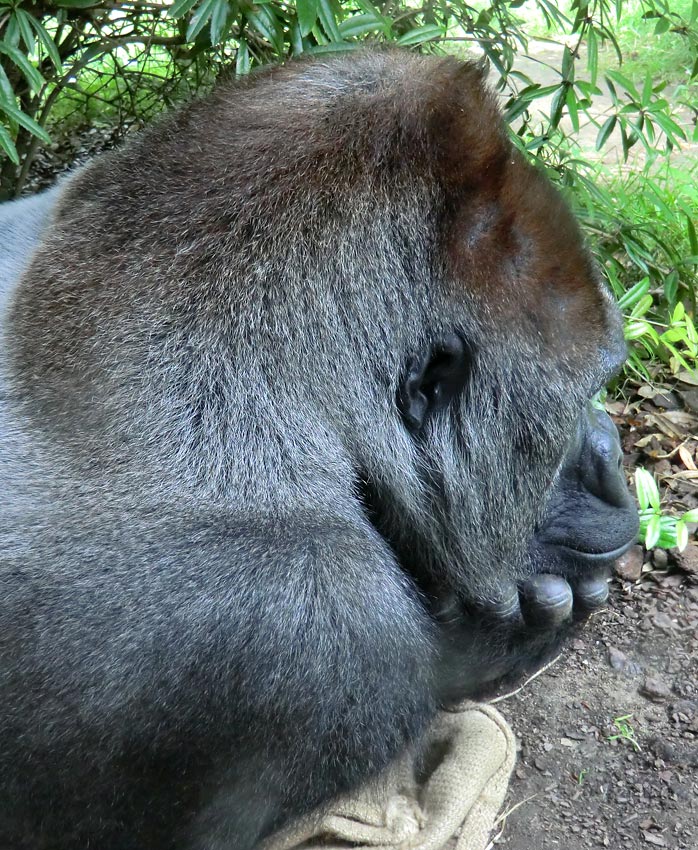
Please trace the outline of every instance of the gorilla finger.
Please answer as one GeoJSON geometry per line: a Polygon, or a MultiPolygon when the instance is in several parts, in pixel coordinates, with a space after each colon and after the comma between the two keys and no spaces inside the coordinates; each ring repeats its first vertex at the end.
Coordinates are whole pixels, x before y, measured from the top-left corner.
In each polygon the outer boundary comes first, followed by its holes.
{"type": "Polygon", "coordinates": [[[548,629],[555,628],[561,625],[571,616],[573,608],[573,591],[568,582],[561,576],[549,574],[535,575],[521,584],[520,591],[520,605],[526,625],[548,629]]]}
{"type": "Polygon", "coordinates": [[[518,588],[514,582],[506,582],[501,585],[496,594],[482,602],[479,603],[478,608],[479,612],[489,619],[507,622],[517,620],[521,617],[521,613],[518,588]]]}
{"type": "Polygon", "coordinates": [[[575,611],[584,614],[589,613],[602,607],[607,603],[609,592],[608,578],[605,576],[589,578],[575,582],[573,586],[575,611]]]}

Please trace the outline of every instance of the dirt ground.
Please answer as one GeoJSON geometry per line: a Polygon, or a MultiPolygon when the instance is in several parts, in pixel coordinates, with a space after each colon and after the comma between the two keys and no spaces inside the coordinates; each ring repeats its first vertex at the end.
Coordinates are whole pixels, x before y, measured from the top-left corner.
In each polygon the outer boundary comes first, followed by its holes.
{"type": "MultiPolygon", "coordinates": [[[[684,554],[655,551],[652,558],[638,545],[618,563],[609,608],[592,618],[555,664],[515,695],[496,704],[513,726],[520,744],[519,758],[504,811],[508,813],[492,846],[524,850],[569,850],[598,846],[622,850],[642,850],[652,847],[698,849],[698,546],[693,538],[684,554]]],[[[615,420],[620,425],[629,466],[638,463],[653,470],[664,486],[665,498],[680,512],[698,505],[698,487],[690,467],[695,455],[698,418],[683,409],[668,411],[649,402],[635,405],[615,420]],[[676,450],[684,447],[688,470],[676,450]],[[678,421],[683,433],[674,433],[678,421]]],[[[677,393],[663,400],[679,408],[677,393]]]]}

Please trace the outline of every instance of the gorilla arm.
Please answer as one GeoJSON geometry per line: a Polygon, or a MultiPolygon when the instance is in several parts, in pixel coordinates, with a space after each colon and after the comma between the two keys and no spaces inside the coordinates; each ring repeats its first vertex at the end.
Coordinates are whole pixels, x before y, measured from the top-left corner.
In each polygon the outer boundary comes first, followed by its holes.
{"type": "Polygon", "coordinates": [[[3,594],[2,617],[13,625],[0,638],[5,663],[1,785],[4,800],[17,789],[17,804],[0,810],[0,835],[16,848],[45,834],[33,828],[35,816],[61,847],[83,847],[96,837],[104,848],[123,847],[123,826],[153,847],[232,848],[248,848],[287,817],[309,809],[382,769],[408,743],[417,739],[433,711],[434,628],[413,588],[378,535],[360,518],[296,514],[287,517],[217,516],[210,506],[173,513],[171,505],[132,518],[126,513],[79,514],[68,502],[41,517],[23,516],[37,536],[45,522],[44,545],[13,546],[16,557],[8,558],[9,540],[3,535],[3,573],[14,571],[14,585],[3,594]]]}

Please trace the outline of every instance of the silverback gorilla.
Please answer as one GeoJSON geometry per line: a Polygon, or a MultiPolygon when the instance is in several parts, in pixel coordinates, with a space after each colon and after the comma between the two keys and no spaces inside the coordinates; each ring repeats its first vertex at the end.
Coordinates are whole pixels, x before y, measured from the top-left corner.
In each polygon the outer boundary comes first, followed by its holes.
{"type": "Polygon", "coordinates": [[[0,208],[5,241],[0,412],[0,625],[0,847],[20,850],[247,850],[281,824],[375,774],[407,746],[415,746],[438,705],[481,691],[538,663],[576,619],[605,601],[607,565],[636,537],[636,514],[626,489],[615,428],[589,401],[625,358],[620,322],[561,197],[511,146],[479,68],[447,59],[371,50],[338,58],[292,63],[229,85],[169,116],[116,152],[99,157],[49,194],[0,208]]]}

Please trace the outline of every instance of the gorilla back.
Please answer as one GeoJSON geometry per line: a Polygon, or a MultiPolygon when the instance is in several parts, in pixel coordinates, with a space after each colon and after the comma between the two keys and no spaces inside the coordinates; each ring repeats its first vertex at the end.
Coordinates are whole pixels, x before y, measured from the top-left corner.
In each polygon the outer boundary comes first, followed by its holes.
{"type": "Polygon", "coordinates": [[[512,148],[478,68],[449,59],[369,51],[345,57],[294,63],[231,84],[171,115],[116,152],[98,158],[35,207],[4,207],[0,218],[36,214],[24,261],[5,261],[0,428],[0,577],[0,845],[18,850],[247,850],[276,827],[375,774],[422,734],[439,704],[476,693],[539,662],[574,621],[604,600],[608,565],[636,536],[636,515],[623,481],[617,436],[607,417],[587,402],[625,357],[620,323],[561,198],[512,148]]]}

